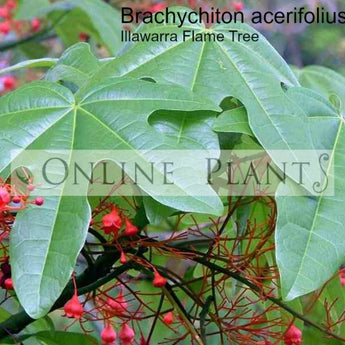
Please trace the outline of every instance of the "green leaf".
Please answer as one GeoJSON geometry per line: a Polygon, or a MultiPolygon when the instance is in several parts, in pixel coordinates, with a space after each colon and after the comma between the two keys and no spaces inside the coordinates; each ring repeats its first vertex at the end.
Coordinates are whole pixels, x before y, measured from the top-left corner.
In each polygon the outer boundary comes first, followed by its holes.
{"type": "MultiPolygon", "coordinates": [[[[0,164],[2,171],[7,168],[15,157],[25,150],[68,150],[72,149],[117,150],[130,150],[134,152],[138,150],[189,148],[182,145],[178,145],[176,139],[167,137],[148,124],[149,115],[160,109],[170,109],[176,111],[193,111],[207,108],[214,112],[219,109],[213,103],[203,98],[199,98],[179,86],[160,85],[138,80],[113,80],[79,91],[75,100],[73,94],[65,87],[46,81],[31,83],[0,99],[0,116],[2,124],[2,130],[0,134],[0,164]]],[[[70,197],[63,195],[67,186],[63,185],[57,189],[57,196],[46,197],[43,207],[32,207],[18,214],[11,236],[10,253],[15,289],[21,303],[28,314],[34,318],[39,318],[48,312],[66,285],[73,270],[77,256],[82,247],[86,237],[90,216],[90,211],[86,197],[70,197]]],[[[186,166],[183,172],[185,179],[177,179],[176,185],[186,196],[174,198],[154,195],[155,189],[140,185],[146,192],[163,204],[186,211],[221,214],[223,206],[219,198],[209,187],[198,181],[197,172],[192,172],[188,178],[190,167],[186,166]],[[209,197],[194,196],[203,189],[209,197]]],[[[36,163],[31,161],[27,168],[34,172],[36,163]]]]}
{"type": "MultiPolygon", "coordinates": [[[[218,104],[230,96],[239,100],[247,110],[250,128],[259,142],[271,156],[276,163],[281,157],[277,150],[284,150],[291,161],[300,161],[296,155],[296,149],[314,149],[312,134],[310,132],[308,119],[287,95],[283,88],[282,84],[288,87],[300,85],[289,67],[263,36],[259,34],[259,42],[250,41],[245,43],[233,40],[228,30],[238,30],[242,33],[252,34],[258,32],[244,24],[220,25],[208,30],[201,26],[189,24],[179,29],[172,24],[168,25],[156,25],[144,25],[140,27],[139,33],[148,33],[176,34],[178,38],[177,42],[142,42],[128,44],[122,55],[102,68],[96,75],[99,79],[109,76],[151,77],[158,82],[175,83],[185,86],[199,94],[207,96],[218,104]],[[222,33],[225,37],[224,42],[197,42],[190,39],[183,40],[182,34],[186,29],[200,35],[210,31],[216,33],[222,33]]],[[[297,176],[290,177],[297,181],[297,176]]],[[[181,8],[176,11],[186,11],[181,8]]]]}
{"type": "MultiPolygon", "coordinates": [[[[57,196],[45,197],[45,204],[40,207],[31,207],[18,214],[10,237],[10,255],[15,289],[20,302],[29,315],[34,318],[38,318],[48,313],[54,302],[59,296],[69,280],[75,265],[76,259],[85,241],[91,214],[86,197],[63,197],[65,185],[61,185],[56,191],[57,196]]],[[[11,150],[16,149],[17,155],[23,150],[37,150],[50,149],[69,150],[75,146],[74,137],[76,112],[74,108],[74,98],[72,93],[64,87],[48,82],[41,81],[28,84],[0,100],[0,116],[4,130],[0,135],[0,143],[1,153],[0,166],[5,167],[12,162],[11,150]]]]}
{"type": "Polygon", "coordinates": [[[38,68],[49,68],[56,65],[58,59],[50,58],[41,58],[43,59],[28,60],[24,61],[12,66],[0,70],[0,74],[4,74],[9,73],[23,69],[38,68]]]}
{"type": "Polygon", "coordinates": [[[50,4],[48,0],[39,0],[41,4],[34,4],[30,1],[26,0],[22,0],[24,4],[19,7],[18,19],[31,19],[34,17],[46,17],[54,22],[58,19],[61,20],[55,28],[57,33],[64,41],[68,45],[73,45],[79,41],[79,33],[84,32],[92,37],[105,46],[110,54],[113,55],[117,53],[122,45],[120,37],[122,28],[120,13],[112,6],[101,0],[74,0],[58,1],[50,4]],[[61,16],[64,12],[66,15],[61,19],[61,16]]]}
{"type": "Polygon", "coordinates": [[[101,39],[103,43],[107,48],[110,54],[114,55],[118,53],[120,45],[122,45],[120,39],[120,32],[122,28],[121,20],[120,15],[113,7],[101,0],[69,0],[67,2],[81,9],[90,19],[94,27],[101,39]]]}
{"type": "Polygon", "coordinates": [[[80,87],[86,83],[99,67],[100,63],[96,57],[91,53],[89,44],[84,43],[78,43],[65,51],[54,67],[49,70],[46,76],[46,80],[57,81],[65,81],[70,82],[80,87]]]}
{"type": "Polygon", "coordinates": [[[47,314],[46,316],[37,320],[31,324],[26,327],[21,333],[21,336],[25,335],[29,335],[40,332],[50,331],[54,331],[54,324],[52,320],[47,314]]]}
{"type": "Polygon", "coordinates": [[[74,269],[77,257],[85,242],[91,213],[85,197],[45,197],[45,204],[39,208],[33,207],[19,213],[12,231],[10,241],[10,254],[15,290],[22,306],[30,316],[37,319],[48,313],[52,306],[67,284],[74,269]]]}
{"type": "Polygon", "coordinates": [[[315,104],[318,100],[314,97],[308,101],[306,92],[302,91],[302,97],[295,97],[296,102],[301,102],[300,106],[305,108],[306,113],[310,118],[314,144],[316,148],[332,150],[327,171],[328,178],[334,178],[335,191],[332,197],[323,193],[317,197],[292,197],[282,196],[285,188],[289,187],[281,185],[277,192],[278,215],[276,235],[276,249],[277,261],[281,276],[282,295],[287,300],[291,300],[297,297],[308,293],[317,289],[330,278],[344,260],[345,232],[345,218],[343,210],[343,205],[345,201],[345,181],[343,172],[345,164],[345,140],[344,119],[339,116],[334,116],[324,108],[324,100],[320,105],[321,114],[315,116],[315,104]],[[334,163],[334,173],[329,169],[334,163]]]}
{"type": "Polygon", "coordinates": [[[56,27],[56,31],[62,38],[67,45],[71,45],[79,41],[79,33],[84,32],[89,35],[107,48],[108,52],[112,55],[116,54],[122,45],[120,35],[122,28],[121,20],[119,12],[113,7],[101,0],[67,0],[65,1],[60,1],[42,8],[37,8],[37,15],[47,15],[49,19],[54,21],[61,16],[62,12],[68,12],[64,18],[59,23],[56,27]]]}
{"type": "Polygon", "coordinates": [[[219,116],[217,118],[213,126],[213,130],[217,132],[221,132],[226,133],[226,132],[233,133],[240,133],[245,134],[250,136],[254,136],[252,131],[249,125],[247,113],[245,107],[239,107],[224,112],[219,116]]]}
{"type": "Polygon", "coordinates": [[[165,219],[172,215],[176,210],[173,209],[167,206],[161,204],[154,199],[148,196],[143,198],[143,202],[147,219],[149,220],[150,224],[156,225],[160,223],[165,219]]]}
{"type": "Polygon", "coordinates": [[[19,49],[22,54],[28,59],[39,59],[43,57],[41,56],[45,56],[49,55],[49,51],[48,47],[43,44],[45,43],[40,43],[31,41],[31,42],[26,43],[19,46],[19,49]]]}
{"type": "MultiPolygon", "coordinates": [[[[195,96],[184,89],[177,86],[157,84],[140,80],[128,81],[115,80],[83,90],[76,96],[79,103],[84,132],[92,132],[93,136],[82,136],[78,144],[100,150],[111,148],[126,150],[143,150],[155,148],[160,151],[157,155],[163,159],[163,151],[167,149],[189,149],[190,147],[183,140],[180,144],[174,136],[164,135],[148,124],[147,120],[150,114],[159,109],[167,109],[184,112],[194,110],[209,109],[215,111],[219,109],[207,100],[195,96]],[[110,115],[115,113],[113,109],[117,109],[116,118],[110,115]],[[104,138],[101,142],[98,138],[104,138]]],[[[177,197],[161,196],[161,186],[152,185],[148,186],[140,185],[144,192],[150,195],[158,201],[170,207],[193,212],[222,213],[222,206],[220,200],[197,176],[201,173],[194,170],[188,173],[188,162],[184,160],[185,167],[181,167],[181,177],[184,170],[184,178],[173,177],[176,186],[181,194],[177,197]],[[206,197],[199,197],[201,189],[205,192],[206,197]]]]}
{"type": "Polygon", "coordinates": [[[309,66],[299,71],[298,78],[302,86],[312,89],[321,93],[328,97],[334,94],[338,95],[342,101],[341,108],[342,115],[345,113],[345,87],[344,89],[345,81],[345,77],[335,72],[330,69],[320,66],[309,66]]]}
{"type": "Polygon", "coordinates": [[[38,340],[40,344],[49,345],[74,344],[72,345],[92,345],[97,344],[97,340],[89,335],[79,333],[65,332],[41,332],[32,336],[30,339],[34,338],[34,339],[38,340]]]}
{"type": "Polygon", "coordinates": [[[32,19],[37,16],[37,13],[38,9],[43,8],[50,5],[49,0],[35,0],[35,3],[31,0],[19,0],[18,7],[15,16],[16,20],[28,20],[32,19]]]}

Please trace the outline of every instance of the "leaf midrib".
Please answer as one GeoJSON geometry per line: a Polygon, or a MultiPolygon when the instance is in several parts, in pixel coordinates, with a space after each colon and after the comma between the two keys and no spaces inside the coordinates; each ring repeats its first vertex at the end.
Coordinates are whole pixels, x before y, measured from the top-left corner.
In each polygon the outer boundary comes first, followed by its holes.
{"type": "MultiPolygon", "coordinates": [[[[38,297],[38,302],[37,306],[41,306],[41,293],[43,277],[45,277],[44,273],[48,267],[46,264],[47,260],[50,255],[50,249],[52,245],[52,240],[54,236],[54,232],[57,220],[57,219],[61,205],[61,203],[66,185],[64,185],[64,186],[61,190],[61,194],[57,197],[59,197],[58,205],[55,209],[55,214],[54,219],[52,223],[52,227],[53,231],[51,231],[51,235],[49,239],[49,243],[47,248],[46,255],[43,262],[43,268],[42,275],[40,275],[39,292],[40,293],[36,296],[38,297]]],[[[74,147],[76,127],[76,110],[75,108],[71,111],[74,111],[72,133],[70,149],[69,162],[68,166],[70,166],[71,161],[72,157],[72,151],[74,147]]]]}
{"type": "MultiPolygon", "coordinates": [[[[319,210],[321,206],[324,196],[324,191],[321,193],[323,194],[318,197],[318,203],[315,211],[315,215],[313,219],[313,222],[310,229],[307,242],[305,251],[304,251],[298,271],[289,291],[289,293],[292,291],[296,283],[298,278],[301,274],[302,267],[304,266],[304,262],[307,255],[306,254],[310,245],[311,240],[314,233],[314,229],[315,227],[316,221],[318,218],[319,210]]],[[[337,133],[334,143],[332,152],[330,162],[327,168],[326,175],[327,176],[329,176],[330,169],[333,163],[335,153],[338,142],[341,132],[343,128],[343,120],[339,118],[340,119],[339,123],[339,127],[337,133]]]]}

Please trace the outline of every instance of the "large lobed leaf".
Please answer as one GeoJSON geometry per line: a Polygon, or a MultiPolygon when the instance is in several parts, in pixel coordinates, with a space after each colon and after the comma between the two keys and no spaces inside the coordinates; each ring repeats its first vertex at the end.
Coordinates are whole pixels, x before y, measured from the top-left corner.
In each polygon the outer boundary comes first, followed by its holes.
{"type": "MultiPolygon", "coordinates": [[[[208,109],[215,114],[218,109],[213,103],[203,98],[198,97],[178,86],[159,85],[154,83],[137,80],[112,80],[79,91],[75,97],[66,87],[47,81],[43,81],[31,83],[0,99],[0,116],[2,127],[0,134],[0,160],[1,172],[7,171],[13,159],[25,150],[66,150],[75,149],[86,150],[91,149],[116,150],[187,149],[184,139],[180,145],[175,138],[167,136],[157,130],[148,123],[149,114],[161,109],[168,109],[182,112],[208,109]]],[[[21,303],[30,316],[38,318],[47,313],[67,283],[74,267],[77,256],[85,241],[90,217],[90,209],[85,197],[70,197],[64,196],[66,186],[62,185],[55,196],[47,197],[43,207],[33,207],[19,214],[11,234],[10,253],[15,289],[21,303]]],[[[223,206],[220,200],[209,186],[199,183],[193,171],[189,179],[176,181],[177,186],[187,197],[169,198],[153,195],[160,203],[186,211],[221,214],[223,206]],[[204,190],[212,197],[196,197],[199,190],[204,190]]],[[[217,141],[215,136],[213,146],[217,148],[217,141]]],[[[153,190],[145,189],[146,193],[151,194],[153,190]]],[[[172,121],[166,113],[166,121],[172,121]]],[[[32,166],[26,166],[30,169],[36,164],[32,161],[32,166]]]]}
{"type": "MultiPolygon", "coordinates": [[[[306,112],[310,119],[316,147],[331,150],[328,178],[334,179],[334,195],[329,196],[323,193],[318,197],[292,197],[280,196],[283,186],[277,191],[278,217],[276,236],[276,256],[281,275],[282,294],[285,299],[290,300],[318,289],[337,271],[339,266],[344,262],[345,230],[345,216],[343,208],[345,200],[345,180],[343,175],[345,164],[345,137],[344,118],[331,109],[331,104],[325,99],[311,91],[301,89],[304,91],[293,95],[296,102],[306,112]],[[333,164],[334,171],[330,170],[333,164]]],[[[331,90],[326,89],[325,96],[330,94],[331,90]]],[[[343,92],[339,90],[339,98],[343,92]]],[[[328,86],[332,81],[328,79],[328,86]]],[[[317,90],[317,85],[312,87],[317,90]]],[[[332,77],[333,73],[328,78],[332,77]]]]}
{"type": "MultiPolygon", "coordinates": [[[[168,25],[143,25],[138,32],[147,33],[177,33],[179,42],[147,42],[131,43],[126,46],[122,55],[102,68],[95,76],[101,79],[105,76],[110,76],[150,77],[159,82],[166,82],[179,84],[208,97],[218,104],[230,96],[239,100],[247,110],[249,124],[254,135],[276,162],[281,158],[278,150],[284,150],[287,158],[292,161],[300,161],[296,154],[296,150],[313,148],[313,140],[307,117],[294,104],[287,96],[282,85],[289,86],[299,86],[297,79],[289,67],[264,37],[260,35],[259,43],[251,41],[244,43],[232,39],[229,30],[237,30],[242,33],[252,34],[257,32],[246,24],[219,25],[212,29],[206,29],[202,26],[193,24],[186,25],[180,29],[171,24],[168,25]],[[214,32],[224,34],[225,38],[224,42],[197,42],[190,39],[182,40],[182,34],[183,30],[190,30],[196,33],[214,32]]],[[[297,182],[298,176],[290,176],[297,182]]],[[[229,120],[230,126],[234,121],[229,120]]]]}

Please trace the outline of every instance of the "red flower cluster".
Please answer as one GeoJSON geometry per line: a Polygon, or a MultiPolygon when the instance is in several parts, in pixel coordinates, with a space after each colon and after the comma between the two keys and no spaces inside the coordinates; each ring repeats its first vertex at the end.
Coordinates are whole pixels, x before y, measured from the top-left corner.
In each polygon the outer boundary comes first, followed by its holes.
{"type": "Polygon", "coordinates": [[[112,233],[116,236],[118,236],[119,231],[122,227],[125,222],[125,229],[123,233],[124,236],[133,236],[137,235],[139,231],[137,227],[125,216],[118,209],[114,207],[112,211],[104,216],[103,215],[102,222],[102,229],[106,234],[110,234],[112,233]]]}
{"type": "MultiPolygon", "coordinates": [[[[14,20],[14,10],[17,6],[16,1],[10,0],[9,0],[2,6],[0,6],[0,16],[3,20],[0,24],[0,34],[1,32],[4,36],[5,35],[9,34],[12,30],[15,31],[21,31],[22,27],[22,23],[23,22],[14,20]]],[[[39,19],[35,18],[31,21],[30,25],[30,29],[34,32],[38,32],[41,28],[41,22],[39,19]]]]}
{"type": "MultiPolygon", "coordinates": [[[[42,206],[45,200],[41,197],[37,197],[32,201],[29,200],[29,193],[26,194],[21,194],[17,193],[15,189],[12,185],[0,182],[0,222],[4,216],[3,212],[8,211],[18,211],[26,208],[27,204],[33,204],[37,206],[42,206]],[[10,194],[14,194],[13,196],[10,194]]],[[[29,187],[27,191],[29,192],[29,187]]]]}
{"type": "MultiPolygon", "coordinates": [[[[124,323],[121,328],[118,335],[121,345],[130,345],[134,343],[135,337],[135,333],[133,329],[129,327],[127,323],[124,323]]],[[[114,329],[110,323],[109,323],[106,328],[105,327],[101,333],[102,344],[105,345],[113,345],[117,339],[117,335],[114,329]]]]}

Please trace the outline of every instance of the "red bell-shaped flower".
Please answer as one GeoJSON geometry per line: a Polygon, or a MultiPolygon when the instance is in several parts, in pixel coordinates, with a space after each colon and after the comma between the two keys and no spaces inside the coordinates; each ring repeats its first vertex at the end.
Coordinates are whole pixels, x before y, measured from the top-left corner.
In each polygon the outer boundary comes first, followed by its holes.
{"type": "MultiPolygon", "coordinates": [[[[7,91],[14,90],[16,87],[17,82],[15,78],[12,76],[8,76],[4,78],[3,83],[4,89],[7,91]]],[[[5,26],[5,30],[6,32],[6,28],[5,26]]],[[[3,23],[5,23],[4,21],[3,23]]]]}
{"type": "Polygon", "coordinates": [[[40,206],[42,206],[44,203],[44,199],[41,197],[36,197],[34,201],[35,205],[40,206]]]}
{"type": "Polygon", "coordinates": [[[38,32],[40,30],[41,26],[41,22],[38,18],[34,18],[31,23],[32,27],[32,29],[34,32],[38,32]]]}
{"type": "Polygon", "coordinates": [[[119,333],[119,338],[121,342],[122,345],[131,345],[134,341],[135,337],[135,333],[133,329],[128,326],[127,323],[124,323],[119,333]]]}
{"type": "MultiPolygon", "coordinates": [[[[6,20],[0,23],[0,32],[5,35],[7,35],[11,30],[11,26],[9,21],[7,20],[6,20]]],[[[5,89],[7,89],[6,84],[5,86],[6,82],[6,79],[5,80],[4,85],[5,89]]],[[[10,78],[11,77],[6,77],[6,78],[10,78]]]]}
{"type": "Polygon", "coordinates": [[[9,18],[10,14],[10,12],[8,8],[9,7],[3,6],[1,6],[0,9],[0,17],[5,19],[8,18],[9,18]]]}
{"type": "Polygon", "coordinates": [[[6,289],[7,290],[14,290],[13,282],[12,278],[8,278],[4,281],[4,285],[6,289]]]}
{"type": "Polygon", "coordinates": [[[137,227],[127,218],[125,220],[125,230],[123,234],[123,235],[128,236],[133,236],[137,235],[139,231],[137,227]]]}
{"type": "Polygon", "coordinates": [[[103,344],[106,345],[114,344],[114,343],[116,340],[117,336],[115,331],[111,325],[110,324],[102,331],[101,335],[101,339],[103,344]]]}
{"type": "Polygon", "coordinates": [[[6,2],[5,5],[9,10],[14,9],[17,5],[15,0],[10,0],[6,2]]]}
{"type": "Polygon", "coordinates": [[[242,11],[244,7],[244,6],[243,2],[238,1],[234,1],[233,4],[235,12],[236,11],[242,11]]]}
{"type": "Polygon", "coordinates": [[[302,333],[295,325],[291,325],[291,326],[287,331],[284,336],[284,339],[285,345],[301,345],[302,343],[302,333]]]}
{"type": "Polygon", "coordinates": [[[127,263],[127,259],[126,255],[122,250],[120,258],[120,263],[125,264],[127,263]]]}
{"type": "Polygon", "coordinates": [[[72,298],[65,304],[64,309],[65,315],[69,318],[73,318],[80,319],[83,314],[84,310],[82,305],[79,300],[77,294],[74,294],[72,298]]]}

